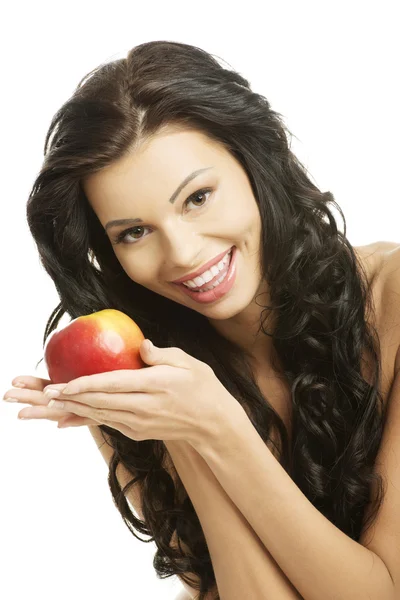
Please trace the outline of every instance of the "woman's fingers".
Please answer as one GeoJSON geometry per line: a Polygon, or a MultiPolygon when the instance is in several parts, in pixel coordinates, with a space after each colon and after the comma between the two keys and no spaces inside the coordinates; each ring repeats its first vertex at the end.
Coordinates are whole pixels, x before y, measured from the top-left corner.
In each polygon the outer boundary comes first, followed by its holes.
{"type": "Polygon", "coordinates": [[[48,420],[61,422],[65,420],[71,421],[74,425],[84,425],[89,424],[98,425],[98,422],[86,417],[82,417],[66,411],[57,409],[49,409],[45,406],[38,406],[34,407],[25,408],[20,412],[18,416],[23,418],[35,420],[45,419],[48,420]]]}
{"type": "Polygon", "coordinates": [[[21,375],[15,377],[12,381],[13,388],[6,391],[4,398],[15,398],[19,403],[32,405],[20,414],[24,417],[28,412],[30,419],[45,419],[53,421],[58,421],[60,425],[64,422],[71,426],[94,425],[99,425],[99,423],[89,418],[78,416],[72,413],[57,409],[47,408],[49,398],[45,397],[43,391],[44,387],[53,383],[50,379],[41,378],[28,375],[21,375]],[[16,386],[17,382],[23,383],[25,387],[20,387],[16,386]]]}
{"type": "Polygon", "coordinates": [[[47,405],[49,401],[46,397],[42,391],[37,391],[33,389],[27,388],[15,388],[7,390],[3,398],[15,398],[18,402],[30,404],[36,406],[43,406],[47,405]]]}
{"type": "Polygon", "coordinates": [[[25,389],[16,387],[8,390],[4,395],[4,399],[13,398],[20,404],[27,404],[31,406],[23,410],[18,414],[25,417],[41,419],[45,418],[53,421],[57,421],[61,418],[71,414],[59,409],[47,408],[49,400],[43,393],[43,388],[52,382],[48,380],[39,378],[25,376],[23,380],[26,385],[25,389]]]}
{"type": "Polygon", "coordinates": [[[29,407],[25,408],[18,413],[18,418],[41,419],[45,419],[53,421],[57,421],[62,418],[68,415],[72,416],[74,413],[67,413],[58,409],[48,409],[44,406],[36,406],[34,407],[29,407]]]}
{"type": "Polygon", "coordinates": [[[16,376],[12,381],[12,385],[15,386],[17,380],[25,384],[25,387],[30,389],[39,391],[43,391],[44,387],[53,383],[51,380],[27,375],[16,376]]]}
{"type": "Polygon", "coordinates": [[[67,418],[73,420],[73,423],[77,425],[92,424],[98,425],[98,422],[86,417],[81,417],[70,412],[54,408],[48,408],[47,405],[48,399],[46,399],[45,403],[32,405],[32,406],[23,408],[18,415],[17,417],[36,420],[43,419],[54,421],[60,421],[67,418]]]}

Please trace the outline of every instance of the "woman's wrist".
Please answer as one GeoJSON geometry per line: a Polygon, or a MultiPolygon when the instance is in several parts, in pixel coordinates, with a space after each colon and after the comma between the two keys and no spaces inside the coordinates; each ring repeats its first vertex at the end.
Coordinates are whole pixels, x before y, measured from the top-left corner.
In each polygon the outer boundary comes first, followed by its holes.
{"type": "Polygon", "coordinates": [[[202,458],[189,442],[185,441],[177,440],[170,440],[168,441],[164,441],[164,443],[170,456],[174,463],[183,460],[186,462],[190,462],[193,464],[201,464],[202,458]]]}

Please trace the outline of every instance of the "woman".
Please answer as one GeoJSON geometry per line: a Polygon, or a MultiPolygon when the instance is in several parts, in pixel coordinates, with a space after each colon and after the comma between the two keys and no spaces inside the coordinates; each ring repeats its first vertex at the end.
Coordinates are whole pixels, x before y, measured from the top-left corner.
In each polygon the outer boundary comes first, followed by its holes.
{"type": "MultiPolygon", "coordinates": [[[[210,366],[219,380],[245,411],[249,422],[274,456],[280,478],[288,475],[310,504],[310,515],[319,515],[345,535],[337,544],[363,541],[383,501],[383,478],[374,468],[386,425],[388,393],[394,378],[394,344],[380,349],[380,336],[390,317],[385,290],[398,245],[382,242],[355,249],[338,229],[327,203],[336,204],[331,192],[321,192],[288,147],[287,129],[264,97],[252,91],[244,76],[223,67],[204,50],[184,44],[160,41],[135,46],[125,58],[100,66],[82,80],[76,90],[55,115],[47,135],[44,163],[29,197],[26,216],[42,262],[57,287],[61,301],[46,323],[45,341],[65,312],[72,318],[111,307],[129,314],[158,348],[176,347],[210,366]]],[[[246,571],[240,572],[243,556],[250,556],[246,597],[274,597],[310,598],[313,584],[318,597],[328,596],[326,572],[307,581],[305,565],[272,547],[259,542],[263,532],[250,528],[251,513],[242,514],[201,456],[190,456],[215,493],[206,512],[195,491],[195,479],[178,447],[153,440],[134,442],[115,428],[70,413],[74,425],[94,425],[109,446],[110,488],[124,521],[139,532],[154,537],[158,549],[153,563],[158,576],[179,575],[199,599],[244,597],[246,571]],[[122,465],[126,484],[134,478],[140,485],[141,520],[136,518],[125,500],[115,471],[122,465]],[[219,509],[221,517],[208,527],[206,516],[219,509]],[[235,548],[223,537],[232,531],[240,542],[235,548]],[[249,569],[258,559],[266,561],[252,574],[249,569]]],[[[44,406],[43,386],[49,381],[20,376],[27,389],[7,392],[19,401],[44,406]]],[[[31,416],[63,421],[66,413],[41,406],[31,416]]],[[[383,564],[373,583],[390,586],[389,565],[383,564]]],[[[342,589],[336,572],[328,588],[335,593],[342,589]]],[[[346,589],[359,585],[356,572],[346,589]]],[[[357,564],[359,569],[365,569],[364,553],[357,564]]]]}

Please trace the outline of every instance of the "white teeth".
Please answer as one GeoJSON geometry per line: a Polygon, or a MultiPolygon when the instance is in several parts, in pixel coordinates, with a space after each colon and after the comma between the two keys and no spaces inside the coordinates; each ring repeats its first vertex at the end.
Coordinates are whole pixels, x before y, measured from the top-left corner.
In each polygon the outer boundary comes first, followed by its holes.
{"type": "Polygon", "coordinates": [[[224,280],[227,275],[227,272],[225,272],[213,285],[202,288],[202,290],[203,292],[208,291],[216,287],[224,280]]]}
{"type": "MultiPolygon", "coordinates": [[[[207,283],[206,278],[206,274],[208,274],[208,270],[204,275],[204,279],[203,276],[199,276],[189,281],[193,281],[194,282],[196,286],[200,287],[206,283],[207,283]]],[[[187,283],[189,282],[184,282],[187,283]]]]}
{"type": "MultiPolygon", "coordinates": [[[[229,251],[221,261],[202,274],[202,275],[182,283],[190,288],[199,288],[203,287],[216,276],[219,272],[225,268],[229,261],[231,256],[232,251],[229,251]]],[[[222,281],[226,274],[220,280],[216,281],[214,285],[209,287],[210,289],[222,281]]]]}
{"type": "Polygon", "coordinates": [[[183,285],[187,286],[185,287],[193,288],[197,287],[195,283],[193,282],[195,281],[186,281],[188,282],[184,282],[183,285]]]}
{"type": "Polygon", "coordinates": [[[215,266],[212,266],[210,270],[214,277],[218,274],[219,270],[217,266],[213,265],[215,266]]]}

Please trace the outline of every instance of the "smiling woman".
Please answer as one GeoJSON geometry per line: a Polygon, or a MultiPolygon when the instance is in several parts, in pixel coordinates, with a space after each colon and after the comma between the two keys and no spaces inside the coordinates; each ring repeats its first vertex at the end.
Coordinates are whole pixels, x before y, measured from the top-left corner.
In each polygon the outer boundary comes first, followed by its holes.
{"type": "MultiPolygon", "coordinates": [[[[88,202],[109,236],[119,263],[132,281],[169,299],[202,311],[212,323],[216,319],[225,321],[235,315],[242,306],[250,306],[256,292],[266,292],[259,263],[261,224],[260,215],[248,176],[231,154],[200,132],[176,125],[164,128],[134,151],[130,150],[121,158],[108,166],[85,177],[82,184],[88,202]],[[242,259],[242,284],[248,291],[243,299],[235,286],[237,268],[242,259]],[[165,196],[166,182],[175,180],[181,181],[167,203],[165,196]],[[231,263],[220,264],[232,248],[231,263]],[[151,176],[155,164],[160,165],[157,179],[151,176]],[[227,266],[226,272],[217,277],[216,268],[227,266]],[[207,164],[193,171],[190,165],[207,164]],[[132,207],[141,217],[132,217],[132,207]],[[118,219],[112,218],[118,213],[122,216],[118,219]],[[182,174],[190,173],[182,181],[182,174]],[[182,282],[186,285],[170,285],[182,282]],[[188,285],[185,280],[193,280],[188,285]]],[[[246,312],[251,317],[252,308],[246,312]]]]}
{"type": "MultiPolygon", "coordinates": [[[[199,48],[180,43],[154,41],[134,47],[125,58],[101,66],[84,78],[53,118],[46,140],[45,159],[26,206],[28,223],[43,264],[61,297],[45,328],[45,340],[66,312],[73,318],[111,307],[128,314],[159,348],[174,346],[208,365],[249,418],[244,429],[252,443],[225,448],[225,456],[237,461],[232,468],[246,513],[243,520],[260,524],[252,540],[270,540],[264,531],[279,520],[270,506],[276,494],[268,472],[290,492],[278,508],[289,511],[273,531],[283,531],[289,516],[298,521],[285,531],[290,549],[306,538],[311,549],[321,531],[328,532],[313,556],[304,551],[280,552],[275,538],[275,560],[295,572],[285,561],[296,556],[299,582],[313,598],[326,598],[343,579],[337,578],[343,547],[355,555],[353,565],[368,574],[372,555],[357,551],[383,500],[382,477],[374,468],[386,421],[380,378],[381,374],[380,340],[375,327],[374,301],[383,297],[379,269],[366,270],[366,252],[358,252],[338,229],[330,204],[340,210],[331,192],[319,190],[290,148],[289,132],[266,98],[252,90],[245,77],[220,65],[214,57],[199,48]],[[258,448],[252,459],[259,469],[249,481],[234,450],[240,446],[249,462],[250,448],[258,448]],[[321,526],[297,536],[298,527],[317,522],[321,526]],[[275,456],[275,464],[263,453],[266,445],[275,456]],[[329,552],[334,542],[340,550],[329,552]]],[[[219,589],[239,589],[240,569],[250,543],[249,530],[234,544],[223,544],[231,529],[228,521],[216,541],[199,515],[198,505],[165,467],[169,452],[162,440],[135,441],[103,423],[98,430],[108,435],[112,453],[108,480],[115,504],[129,530],[151,536],[158,546],[153,562],[158,578],[193,574],[201,600],[218,584],[219,589]],[[119,464],[143,488],[143,520],[137,519],[124,498],[115,472],[119,464]],[[184,554],[169,545],[173,531],[186,548],[184,554]],[[211,561],[210,547],[219,560],[211,561]]],[[[264,590],[268,569],[257,569],[253,579],[264,590]]],[[[370,581],[366,574],[356,597],[362,597],[370,581]]],[[[386,374],[394,372],[386,359],[386,374]]]]}

